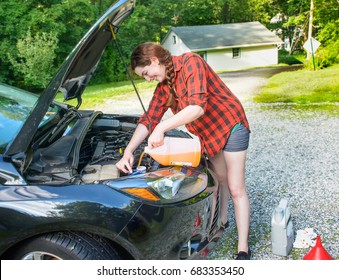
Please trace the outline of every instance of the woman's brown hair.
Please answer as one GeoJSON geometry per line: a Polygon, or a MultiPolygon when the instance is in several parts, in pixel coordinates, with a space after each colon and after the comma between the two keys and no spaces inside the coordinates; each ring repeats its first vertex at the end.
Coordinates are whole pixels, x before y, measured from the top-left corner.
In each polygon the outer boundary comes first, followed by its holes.
{"type": "Polygon", "coordinates": [[[148,42],[137,46],[133,51],[131,57],[131,67],[134,72],[136,67],[144,67],[151,64],[151,57],[157,57],[160,63],[165,66],[165,78],[170,90],[170,95],[166,105],[169,106],[173,105],[174,100],[173,95],[175,92],[175,76],[174,67],[171,55],[169,51],[158,44],[150,42],[148,42]]]}

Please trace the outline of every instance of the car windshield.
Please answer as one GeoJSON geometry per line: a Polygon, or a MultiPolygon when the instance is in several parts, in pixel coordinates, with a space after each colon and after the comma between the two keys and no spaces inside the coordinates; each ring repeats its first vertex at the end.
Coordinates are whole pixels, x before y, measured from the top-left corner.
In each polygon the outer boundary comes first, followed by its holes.
{"type": "MultiPolygon", "coordinates": [[[[2,84],[0,84],[0,148],[1,154],[5,150],[7,146],[17,134],[32,111],[38,99],[37,95],[2,84]]],[[[40,127],[54,117],[58,109],[57,107],[53,108],[50,107],[47,113],[40,124],[40,127]]]]}

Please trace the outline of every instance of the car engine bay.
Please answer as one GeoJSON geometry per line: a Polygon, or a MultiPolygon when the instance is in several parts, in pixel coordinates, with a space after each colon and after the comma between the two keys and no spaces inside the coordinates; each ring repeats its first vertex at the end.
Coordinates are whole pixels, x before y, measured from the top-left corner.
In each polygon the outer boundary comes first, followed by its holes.
{"type": "MultiPolygon", "coordinates": [[[[123,116],[90,111],[80,111],[78,118],[69,123],[65,122],[65,126],[58,136],[52,136],[54,141],[44,141],[45,144],[34,150],[28,168],[26,168],[25,173],[27,180],[32,183],[59,185],[67,184],[71,183],[76,184],[84,184],[98,183],[102,181],[115,179],[127,175],[116,168],[116,163],[122,158],[124,150],[128,144],[136,127],[139,116],[129,115],[123,116]]],[[[159,164],[148,155],[143,153],[148,141],[144,141],[134,152],[134,162],[133,171],[139,165],[146,167],[146,171],[153,171],[159,168],[159,164]]],[[[179,130],[171,130],[165,135],[175,137],[190,137],[186,132],[179,130]]]]}

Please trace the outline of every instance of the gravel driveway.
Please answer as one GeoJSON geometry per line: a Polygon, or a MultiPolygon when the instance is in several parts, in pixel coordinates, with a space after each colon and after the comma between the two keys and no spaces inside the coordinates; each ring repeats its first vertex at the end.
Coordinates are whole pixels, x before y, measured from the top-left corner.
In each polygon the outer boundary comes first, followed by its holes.
{"type": "MultiPolygon", "coordinates": [[[[278,205],[281,198],[287,198],[291,211],[294,231],[307,228],[313,228],[316,233],[321,236],[323,246],[333,258],[339,259],[339,133],[339,123],[338,106],[334,112],[291,105],[287,106],[282,104],[260,105],[252,102],[252,98],[266,82],[270,74],[269,69],[259,69],[257,72],[245,71],[241,73],[229,73],[220,75],[226,83],[240,99],[244,105],[251,128],[251,136],[247,162],[246,179],[251,205],[251,220],[249,242],[253,254],[252,259],[260,260],[301,259],[308,253],[311,248],[299,249],[293,248],[287,257],[273,255],[271,249],[271,219],[274,208],[278,205]]],[[[209,256],[210,259],[233,259],[233,255],[236,251],[236,230],[232,203],[230,203],[230,226],[214,250],[209,256]]]]}
{"type": "MultiPolygon", "coordinates": [[[[310,249],[293,249],[287,257],[283,257],[272,254],[271,249],[271,218],[274,208],[278,205],[281,198],[287,198],[291,210],[294,232],[300,229],[313,228],[316,233],[321,236],[323,246],[333,258],[339,259],[339,154],[339,124],[338,105],[336,112],[331,112],[298,106],[277,104],[263,105],[253,103],[252,98],[267,83],[267,78],[281,71],[298,70],[290,66],[289,68],[260,69],[219,74],[232,91],[236,94],[243,103],[252,130],[248,154],[246,180],[251,203],[251,221],[249,241],[253,254],[252,259],[260,260],[293,259],[302,259],[310,249]]],[[[209,255],[208,259],[233,259],[237,244],[235,223],[232,203],[230,203],[229,227],[224,234],[213,251],[209,255]]],[[[108,102],[106,106],[98,108],[105,112],[124,113],[142,113],[141,107],[136,96],[132,100],[124,98],[120,101],[108,102]]],[[[141,93],[141,97],[146,107],[153,92],[141,93]]]]}

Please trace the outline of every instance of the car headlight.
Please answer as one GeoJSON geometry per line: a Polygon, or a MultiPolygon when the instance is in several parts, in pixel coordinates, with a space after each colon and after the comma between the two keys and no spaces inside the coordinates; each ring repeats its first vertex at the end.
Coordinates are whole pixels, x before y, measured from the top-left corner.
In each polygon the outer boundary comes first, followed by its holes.
{"type": "Polygon", "coordinates": [[[170,168],[160,169],[153,172],[131,176],[127,176],[116,180],[107,182],[107,185],[148,201],[167,203],[186,200],[197,195],[206,189],[208,182],[208,175],[203,171],[187,167],[172,167],[170,168]]]}

